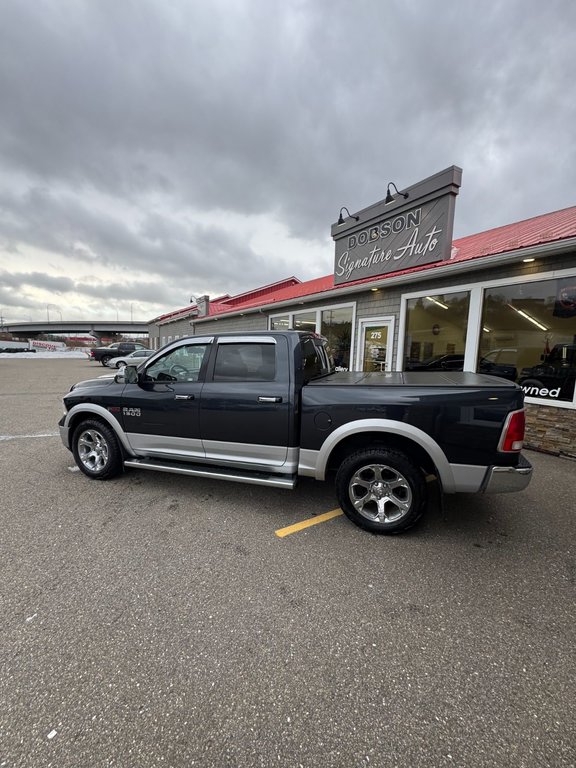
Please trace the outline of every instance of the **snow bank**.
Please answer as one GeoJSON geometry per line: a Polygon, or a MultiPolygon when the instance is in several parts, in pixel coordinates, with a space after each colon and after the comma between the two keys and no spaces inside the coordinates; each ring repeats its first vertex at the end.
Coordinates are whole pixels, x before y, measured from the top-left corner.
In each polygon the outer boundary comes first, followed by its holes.
{"type": "Polygon", "coordinates": [[[83,358],[88,359],[88,351],[78,349],[76,350],[52,351],[38,350],[34,352],[6,353],[0,353],[0,359],[31,359],[48,358],[52,359],[63,358],[83,358]]]}

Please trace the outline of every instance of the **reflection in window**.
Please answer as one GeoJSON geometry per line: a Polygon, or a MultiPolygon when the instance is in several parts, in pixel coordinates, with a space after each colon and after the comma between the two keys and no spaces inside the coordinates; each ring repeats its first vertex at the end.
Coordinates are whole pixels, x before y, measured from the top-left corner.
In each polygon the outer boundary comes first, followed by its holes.
{"type": "Polygon", "coordinates": [[[333,358],[335,367],[349,370],[350,366],[350,360],[352,329],[353,307],[340,307],[338,308],[323,310],[321,313],[321,328],[320,333],[327,338],[328,342],[333,358]]]}
{"type": "Polygon", "coordinates": [[[327,373],[331,367],[332,363],[329,359],[323,346],[315,344],[311,338],[305,338],[302,343],[303,371],[304,377],[304,381],[307,382],[311,380],[327,373]]]}
{"type": "Polygon", "coordinates": [[[459,292],[447,294],[431,295],[407,300],[407,310],[405,347],[406,357],[404,370],[463,370],[469,303],[469,292],[459,292]]]}
{"type": "Polygon", "coordinates": [[[315,332],[316,330],[316,310],[311,312],[305,312],[294,314],[293,319],[293,329],[302,331],[315,332]]]}
{"type": "Polygon", "coordinates": [[[270,329],[279,331],[288,330],[290,327],[290,320],[289,315],[284,315],[271,318],[270,323],[270,329]]]}
{"type": "Polygon", "coordinates": [[[519,382],[527,396],[543,398],[550,401],[573,401],[576,373],[576,278],[563,279],[536,281],[487,289],[484,295],[480,349],[480,357],[497,365],[513,367],[519,382]]]}

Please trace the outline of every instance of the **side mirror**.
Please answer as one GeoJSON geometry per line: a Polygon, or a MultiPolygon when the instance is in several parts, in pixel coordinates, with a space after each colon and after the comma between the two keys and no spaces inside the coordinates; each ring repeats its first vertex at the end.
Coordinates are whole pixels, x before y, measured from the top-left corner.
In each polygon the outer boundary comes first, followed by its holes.
{"type": "Polygon", "coordinates": [[[122,374],[119,374],[122,378],[124,382],[128,384],[131,383],[138,383],[138,372],[135,366],[130,365],[126,365],[122,374]]]}

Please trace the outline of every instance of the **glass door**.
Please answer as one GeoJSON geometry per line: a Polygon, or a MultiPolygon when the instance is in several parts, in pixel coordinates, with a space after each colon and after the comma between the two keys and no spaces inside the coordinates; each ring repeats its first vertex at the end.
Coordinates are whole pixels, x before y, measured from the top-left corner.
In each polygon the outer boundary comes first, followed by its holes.
{"type": "Polygon", "coordinates": [[[379,372],[392,370],[392,350],[394,330],[394,316],[362,319],[359,325],[359,337],[357,361],[357,369],[367,372],[379,372]]]}

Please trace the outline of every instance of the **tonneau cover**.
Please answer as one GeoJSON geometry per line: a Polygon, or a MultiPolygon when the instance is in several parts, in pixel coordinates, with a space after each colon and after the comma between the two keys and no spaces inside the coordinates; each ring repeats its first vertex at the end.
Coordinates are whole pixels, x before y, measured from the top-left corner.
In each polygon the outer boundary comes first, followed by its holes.
{"type": "Polygon", "coordinates": [[[509,388],[519,387],[515,383],[498,377],[468,372],[418,372],[414,371],[400,372],[370,372],[352,371],[350,372],[337,372],[309,382],[307,386],[388,386],[397,387],[402,386],[450,388],[509,388]]]}

